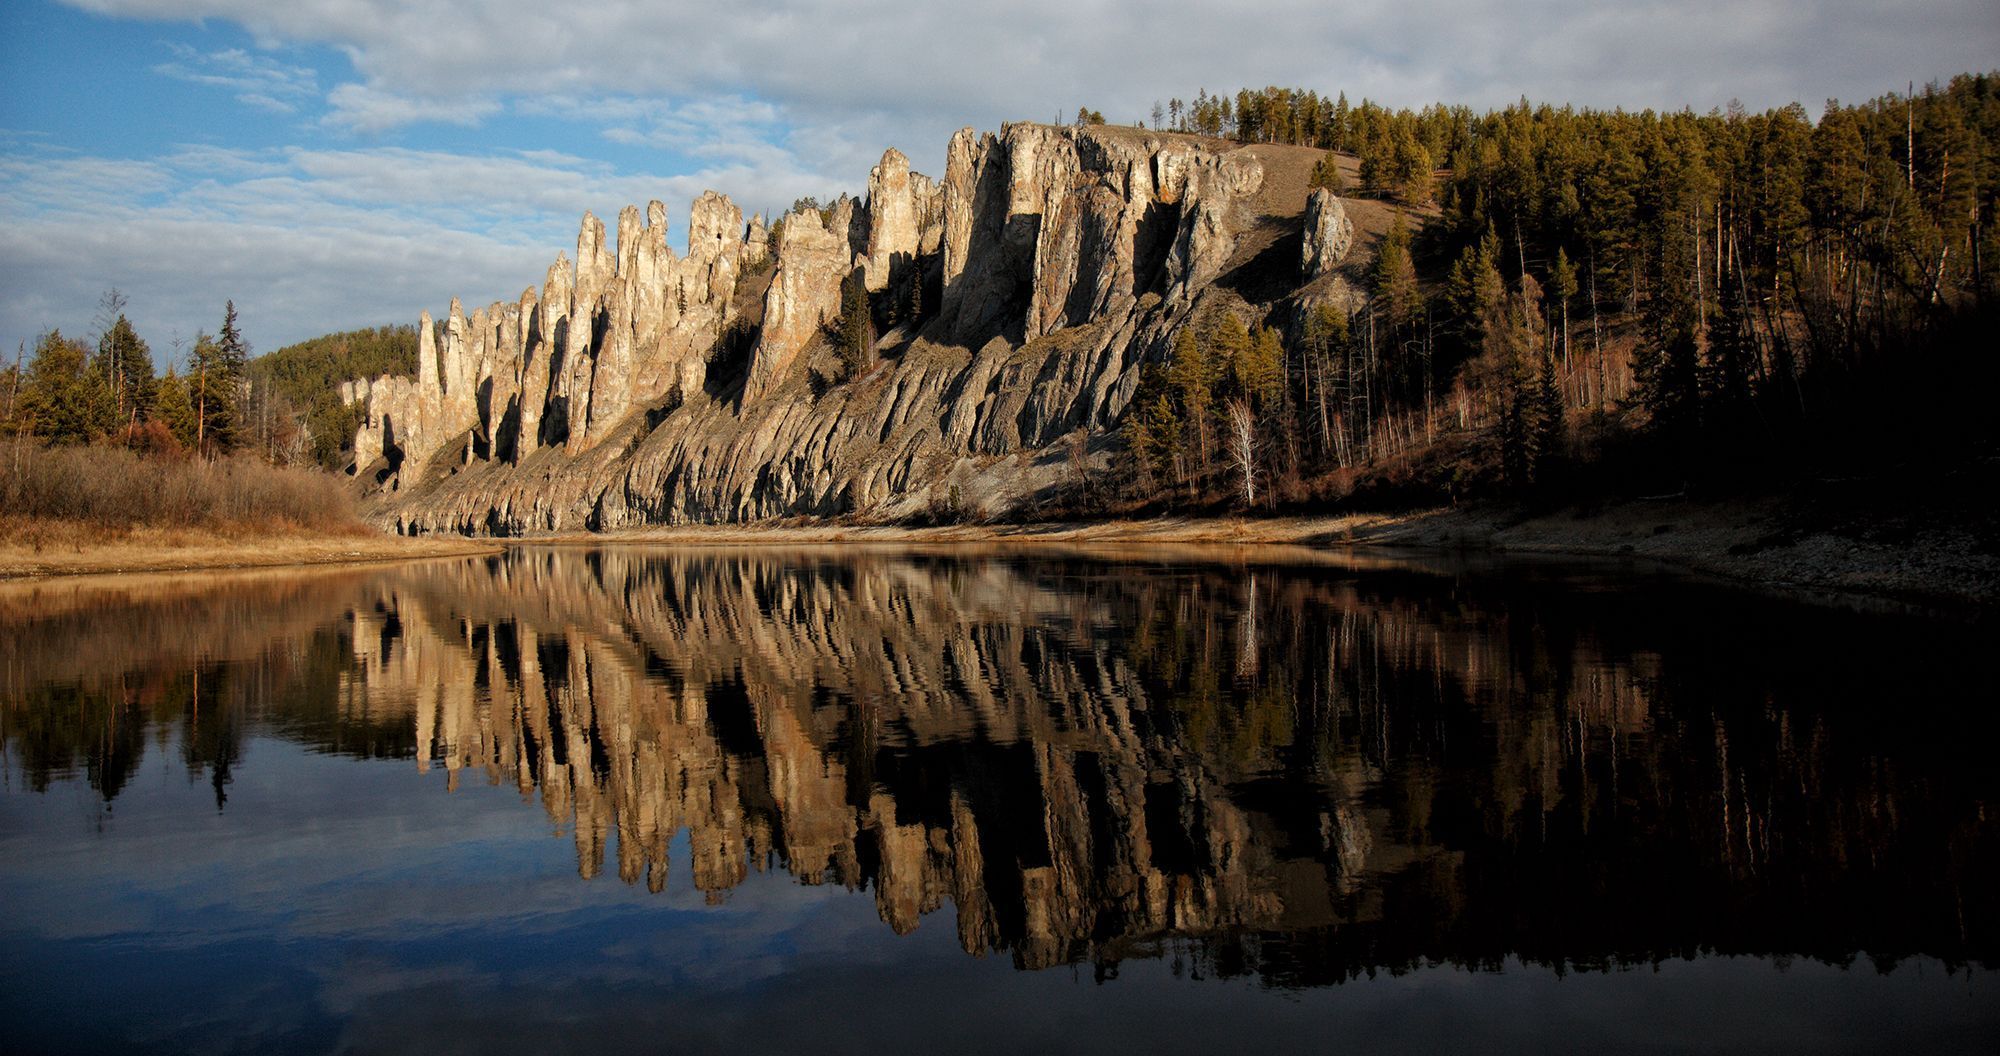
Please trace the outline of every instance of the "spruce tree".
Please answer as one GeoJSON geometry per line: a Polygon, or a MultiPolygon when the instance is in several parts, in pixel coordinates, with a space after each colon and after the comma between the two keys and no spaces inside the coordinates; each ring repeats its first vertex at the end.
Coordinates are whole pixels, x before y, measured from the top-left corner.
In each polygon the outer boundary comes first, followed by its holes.
{"type": "Polygon", "coordinates": [[[840,320],[840,350],[849,378],[859,378],[873,365],[873,338],[868,296],[859,271],[854,271],[844,280],[842,288],[842,314],[840,320]]]}
{"type": "Polygon", "coordinates": [[[1408,325],[1416,316],[1421,308],[1421,293],[1410,251],[1410,235],[1404,214],[1398,210],[1389,232],[1379,245],[1375,271],[1375,293],[1387,307],[1388,319],[1392,328],[1400,329],[1408,325]]]}
{"type": "Polygon", "coordinates": [[[186,382],[195,420],[195,447],[205,456],[230,451],[234,445],[238,415],[234,383],[218,343],[207,333],[198,334],[190,357],[186,382]]]}
{"type": "Polygon", "coordinates": [[[137,336],[125,315],[120,314],[100,339],[94,366],[111,387],[118,420],[123,423],[148,417],[154,400],[155,381],[150,352],[145,342],[137,336]]]}
{"type": "Polygon", "coordinates": [[[1739,282],[1727,274],[1719,285],[1717,311],[1709,327],[1706,353],[1701,364],[1698,380],[1705,418],[1721,423],[1736,423],[1748,410],[1752,395],[1753,376],[1757,357],[1743,304],[1739,282]]]}
{"type": "Polygon", "coordinates": [[[1536,481],[1547,481],[1551,467],[1560,460],[1566,445],[1566,411],[1553,352],[1544,352],[1535,392],[1534,425],[1536,434],[1534,448],[1536,481]]]}
{"type": "Polygon", "coordinates": [[[41,337],[21,383],[20,406],[17,413],[22,431],[56,444],[78,444],[91,442],[111,432],[117,425],[117,411],[109,386],[102,374],[91,368],[86,346],[63,337],[58,330],[41,337]]]}
{"type": "Polygon", "coordinates": [[[165,426],[183,448],[194,449],[197,439],[196,411],[186,383],[171,367],[158,383],[155,402],[151,417],[165,426]]]}

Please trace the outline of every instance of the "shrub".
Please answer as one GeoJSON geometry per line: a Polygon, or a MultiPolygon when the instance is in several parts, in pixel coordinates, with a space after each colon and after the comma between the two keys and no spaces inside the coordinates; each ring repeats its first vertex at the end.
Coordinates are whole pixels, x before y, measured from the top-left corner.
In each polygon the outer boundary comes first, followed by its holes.
{"type": "MultiPolygon", "coordinates": [[[[319,470],[269,465],[249,456],[237,456],[211,461],[181,458],[171,453],[147,457],[121,447],[105,446],[41,448],[17,442],[12,450],[0,452],[0,508],[11,518],[71,521],[107,530],[137,527],[278,530],[352,531],[361,529],[351,498],[338,479],[319,470]]],[[[168,451],[171,438],[155,446],[168,451]]]]}

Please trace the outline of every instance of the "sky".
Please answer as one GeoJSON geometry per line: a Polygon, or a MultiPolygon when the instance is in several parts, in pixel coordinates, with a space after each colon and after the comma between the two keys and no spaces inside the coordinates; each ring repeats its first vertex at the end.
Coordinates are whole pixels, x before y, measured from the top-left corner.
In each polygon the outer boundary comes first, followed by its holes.
{"type": "Polygon", "coordinates": [[[258,352],[333,330],[415,321],[421,311],[514,298],[573,243],[584,210],[610,221],[624,204],[667,203],[671,242],[684,243],[687,203],[708,187],[773,216],[798,196],[858,193],[885,146],[901,148],[919,170],[939,175],[951,131],[1015,120],[1054,120],[1089,105],[1116,123],[1146,118],[1155,100],[1276,83],[1416,108],[1433,101],[1493,108],[1520,98],[1603,107],[1710,110],[1736,99],[1756,110],[1798,100],[1815,116],[1829,97],[1853,101],[2000,65],[2000,14],[1989,0],[1518,0],[1504,5],[1455,0],[1268,0],[1230,4],[1167,0],[1018,0],[981,2],[591,0],[574,6],[541,0],[7,0],[0,12],[0,346],[10,353],[51,329],[90,337],[104,291],[115,287],[162,369],[236,303],[245,336],[258,352]]]}

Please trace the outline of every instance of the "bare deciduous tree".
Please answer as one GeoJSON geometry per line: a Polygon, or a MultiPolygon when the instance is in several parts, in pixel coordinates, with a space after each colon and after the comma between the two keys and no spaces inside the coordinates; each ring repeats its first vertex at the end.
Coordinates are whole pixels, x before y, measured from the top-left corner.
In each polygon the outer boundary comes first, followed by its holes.
{"type": "Polygon", "coordinates": [[[1229,424],[1228,447],[1229,455],[1242,477],[1245,506],[1254,506],[1256,501],[1256,425],[1255,416],[1248,402],[1239,398],[1228,401],[1226,409],[1229,424]]]}

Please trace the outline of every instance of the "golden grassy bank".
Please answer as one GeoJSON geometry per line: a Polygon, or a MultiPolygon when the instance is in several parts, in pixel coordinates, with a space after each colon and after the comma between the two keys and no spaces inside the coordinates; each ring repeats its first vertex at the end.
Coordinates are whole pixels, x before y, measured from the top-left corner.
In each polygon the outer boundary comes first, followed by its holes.
{"type": "Polygon", "coordinates": [[[249,457],[204,460],[139,454],[111,446],[42,448],[23,443],[0,450],[0,576],[353,562],[496,550],[494,543],[453,539],[412,540],[383,535],[360,520],[352,497],[338,478],[313,468],[273,466],[249,457]]]}

